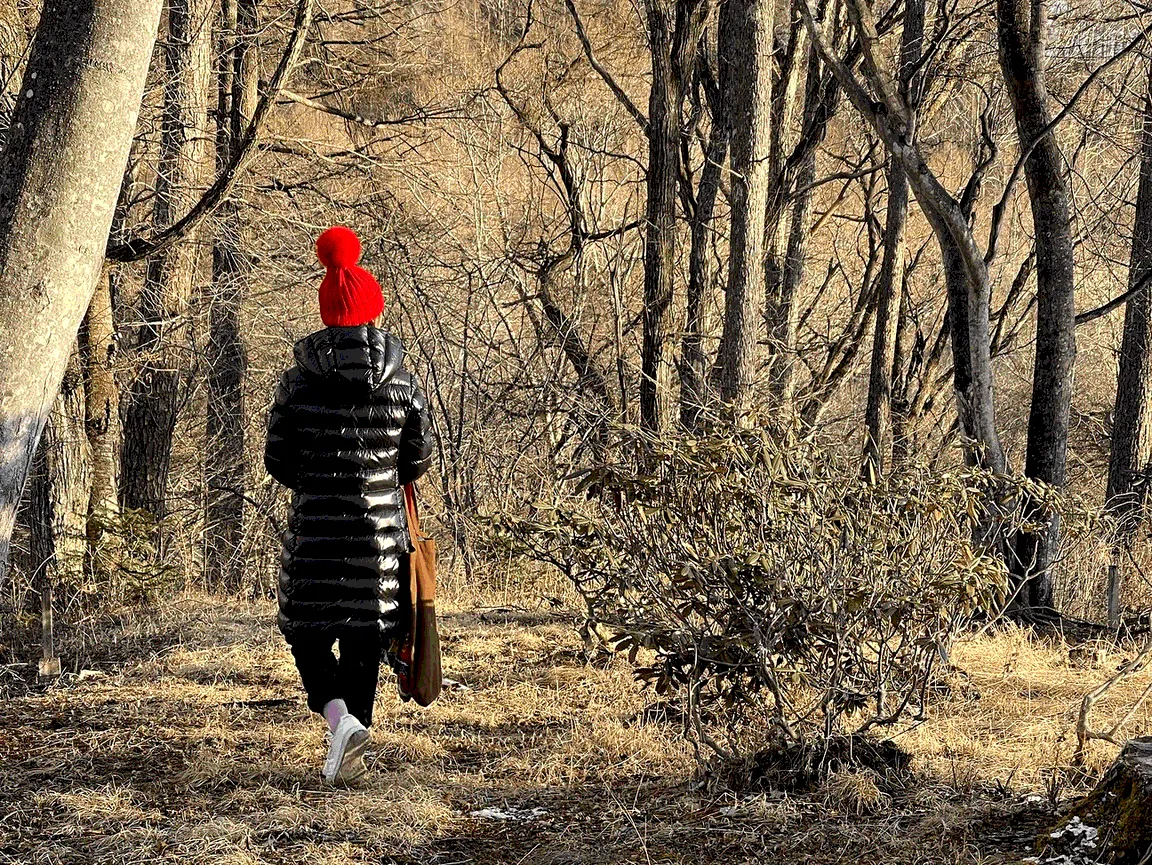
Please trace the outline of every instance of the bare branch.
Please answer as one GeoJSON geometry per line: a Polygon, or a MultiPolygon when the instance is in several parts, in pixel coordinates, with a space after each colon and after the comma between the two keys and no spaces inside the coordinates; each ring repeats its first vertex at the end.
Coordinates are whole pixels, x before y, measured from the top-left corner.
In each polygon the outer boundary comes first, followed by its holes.
{"type": "Polygon", "coordinates": [[[610,73],[596,58],[590,41],[583,24],[582,19],[575,5],[575,0],[564,0],[572,18],[579,38],[589,63],[644,132],[647,134],[649,123],[647,118],[632,101],[610,73]]]}
{"type": "Polygon", "coordinates": [[[260,131],[271,108],[290,76],[298,60],[309,31],[313,14],[314,0],[299,0],[291,34],[285,50],[268,86],[262,95],[231,161],[208,190],[184,217],[151,237],[138,236],[126,242],[109,246],[105,253],[108,260],[124,263],[138,261],[169,247],[178,242],[228,198],[240,177],[255,154],[260,131]]]}

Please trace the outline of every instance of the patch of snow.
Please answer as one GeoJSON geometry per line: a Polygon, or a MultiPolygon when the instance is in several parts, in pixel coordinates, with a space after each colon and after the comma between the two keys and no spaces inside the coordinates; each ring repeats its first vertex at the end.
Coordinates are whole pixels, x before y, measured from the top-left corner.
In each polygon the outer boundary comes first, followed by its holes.
{"type": "Polygon", "coordinates": [[[470,816],[477,819],[529,822],[540,819],[548,814],[547,810],[539,807],[530,809],[511,807],[502,808],[496,807],[488,807],[470,812],[470,816]]]}

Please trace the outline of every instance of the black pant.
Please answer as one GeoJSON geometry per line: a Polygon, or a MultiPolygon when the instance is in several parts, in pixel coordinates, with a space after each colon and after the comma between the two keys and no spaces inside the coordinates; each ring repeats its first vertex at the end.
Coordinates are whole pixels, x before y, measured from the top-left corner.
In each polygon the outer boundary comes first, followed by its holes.
{"type": "Polygon", "coordinates": [[[333,699],[343,699],[351,713],[366,727],[371,725],[373,706],[378,682],[381,657],[381,639],[378,631],[374,628],[364,634],[329,634],[294,638],[291,648],[307,697],[308,706],[312,711],[322,714],[325,705],[333,699]],[[339,660],[334,655],[331,648],[339,635],[339,660]]]}

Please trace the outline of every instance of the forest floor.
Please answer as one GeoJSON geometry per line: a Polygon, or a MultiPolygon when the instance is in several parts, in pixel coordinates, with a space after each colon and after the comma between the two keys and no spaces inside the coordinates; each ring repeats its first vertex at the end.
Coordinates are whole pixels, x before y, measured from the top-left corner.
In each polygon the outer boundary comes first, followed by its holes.
{"type": "MultiPolygon", "coordinates": [[[[642,711],[654,698],[638,688],[622,658],[586,665],[572,612],[448,602],[442,621],[446,675],[457,683],[428,711],[400,703],[389,679],[381,684],[368,779],[351,790],[331,790],[318,783],[324,728],[305,708],[289,653],[274,625],[274,608],[188,596],[151,612],[125,614],[97,646],[64,662],[73,669],[48,687],[35,683],[31,662],[1,644],[0,696],[6,696],[0,724],[0,863],[309,863],[582,865],[586,863],[988,863],[1021,861],[1037,834],[1052,824],[1059,802],[1078,792],[1062,772],[1074,745],[1073,720],[1080,696],[1123,658],[1102,651],[1078,667],[1063,646],[1040,642],[1017,630],[982,636],[956,646],[954,662],[968,674],[928,719],[897,739],[915,758],[916,779],[857,815],[858,801],[831,788],[805,797],[766,792],[742,797],[695,782],[695,762],[672,722],[642,711]]],[[[1112,755],[1102,750],[1092,755],[1098,770],[1112,755]]],[[[1132,693],[1122,688],[1111,710],[1116,711],[1132,693]]]]}

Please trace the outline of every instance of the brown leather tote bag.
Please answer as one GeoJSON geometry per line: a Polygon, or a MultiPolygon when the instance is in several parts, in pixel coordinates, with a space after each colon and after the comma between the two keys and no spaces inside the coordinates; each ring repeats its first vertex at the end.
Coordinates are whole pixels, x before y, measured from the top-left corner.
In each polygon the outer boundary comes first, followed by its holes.
{"type": "Polygon", "coordinates": [[[398,676],[401,696],[425,707],[437,700],[442,688],[441,655],[437,627],[435,606],[436,584],[436,542],[421,532],[414,484],[407,484],[404,489],[406,512],[413,550],[408,556],[408,571],[410,583],[411,617],[408,633],[400,649],[401,671],[398,676]]]}

